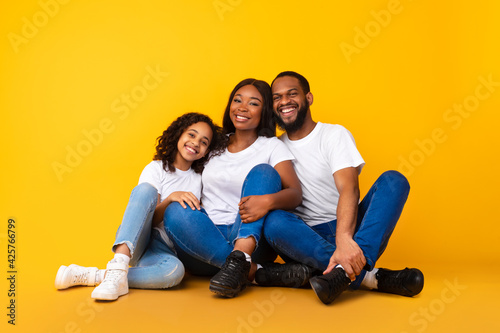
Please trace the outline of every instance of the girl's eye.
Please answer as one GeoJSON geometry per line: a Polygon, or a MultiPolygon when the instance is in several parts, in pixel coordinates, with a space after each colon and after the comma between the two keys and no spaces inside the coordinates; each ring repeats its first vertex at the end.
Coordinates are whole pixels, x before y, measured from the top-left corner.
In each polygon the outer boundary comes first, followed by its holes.
{"type": "Polygon", "coordinates": [[[202,143],[204,146],[208,146],[208,142],[204,141],[202,141],[202,143]]]}
{"type": "Polygon", "coordinates": [[[190,133],[188,133],[188,136],[192,138],[194,138],[194,134],[190,133]]]}

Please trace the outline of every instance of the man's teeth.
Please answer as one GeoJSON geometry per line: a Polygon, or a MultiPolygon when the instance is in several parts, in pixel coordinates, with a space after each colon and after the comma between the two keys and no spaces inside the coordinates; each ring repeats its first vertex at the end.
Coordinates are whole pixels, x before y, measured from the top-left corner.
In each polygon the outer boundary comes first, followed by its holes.
{"type": "Polygon", "coordinates": [[[286,114],[293,111],[294,110],[296,109],[294,108],[283,108],[285,109],[281,109],[281,112],[284,114],[286,114]]]}

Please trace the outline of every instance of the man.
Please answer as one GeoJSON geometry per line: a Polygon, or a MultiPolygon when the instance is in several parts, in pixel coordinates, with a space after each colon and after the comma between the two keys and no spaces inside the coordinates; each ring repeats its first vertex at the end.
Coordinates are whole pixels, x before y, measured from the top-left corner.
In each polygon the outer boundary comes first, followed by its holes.
{"type": "Polygon", "coordinates": [[[352,135],[343,126],[313,122],[310,107],[314,100],[307,81],[301,74],[293,72],[281,72],[272,83],[273,105],[278,125],[287,132],[280,137],[295,157],[294,167],[302,185],[303,202],[293,213],[277,210],[269,213],[264,226],[264,235],[269,243],[287,263],[283,265],[269,264],[258,270],[256,280],[260,285],[276,285],[293,286],[283,280],[307,282],[311,272],[304,264],[324,273],[309,280],[312,288],[323,303],[329,304],[349,286],[353,289],[363,286],[385,292],[409,296],[417,295],[423,289],[423,274],[416,268],[397,271],[375,268],[376,261],[383,252],[398,220],[409,192],[409,184],[403,175],[395,171],[387,171],[376,181],[363,200],[359,203],[358,175],[365,164],[357,149],[352,135]],[[297,262],[303,264],[287,264],[290,262],[297,262]]]}

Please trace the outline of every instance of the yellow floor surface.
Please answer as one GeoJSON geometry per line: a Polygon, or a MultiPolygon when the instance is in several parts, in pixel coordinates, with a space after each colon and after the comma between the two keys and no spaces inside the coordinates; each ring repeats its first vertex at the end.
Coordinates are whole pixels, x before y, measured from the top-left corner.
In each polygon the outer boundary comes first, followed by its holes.
{"type": "MultiPolygon", "coordinates": [[[[252,286],[235,299],[222,299],[208,291],[209,278],[187,276],[179,287],[167,290],[132,290],[116,302],[97,302],[90,299],[91,287],[75,287],[59,292],[52,286],[58,266],[53,266],[53,275],[48,270],[40,276],[38,287],[31,283],[19,291],[16,326],[6,325],[9,332],[145,332],[149,330],[156,332],[336,332],[500,332],[499,279],[500,269],[489,270],[487,274],[481,269],[468,266],[420,265],[425,274],[425,287],[420,295],[410,298],[370,291],[347,291],[328,307],[322,304],[311,289],[266,288],[252,286]]],[[[385,262],[384,266],[399,268],[399,264],[385,262]]],[[[21,275],[19,279],[27,278],[21,275]]]]}

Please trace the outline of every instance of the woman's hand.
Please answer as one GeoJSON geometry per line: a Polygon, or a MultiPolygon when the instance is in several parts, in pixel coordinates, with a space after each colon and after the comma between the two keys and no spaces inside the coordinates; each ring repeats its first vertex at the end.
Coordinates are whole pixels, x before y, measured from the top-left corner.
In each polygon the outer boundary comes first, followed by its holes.
{"type": "Polygon", "coordinates": [[[193,210],[198,209],[196,210],[200,210],[200,202],[194,194],[190,192],[177,191],[170,194],[164,201],[165,201],[169,204],[173,202],[179,202],[183,208],[187,208],[186,203],[193,210]]]}
{"type": "Polygon", "coordinates": [[[248,223],[253,222],[263,217],[269,212],[270,208],[270,201],[268,195],[255,195],[242,198],[239,204],[239,212],[241,219],[242,223],[248,223]]]}

